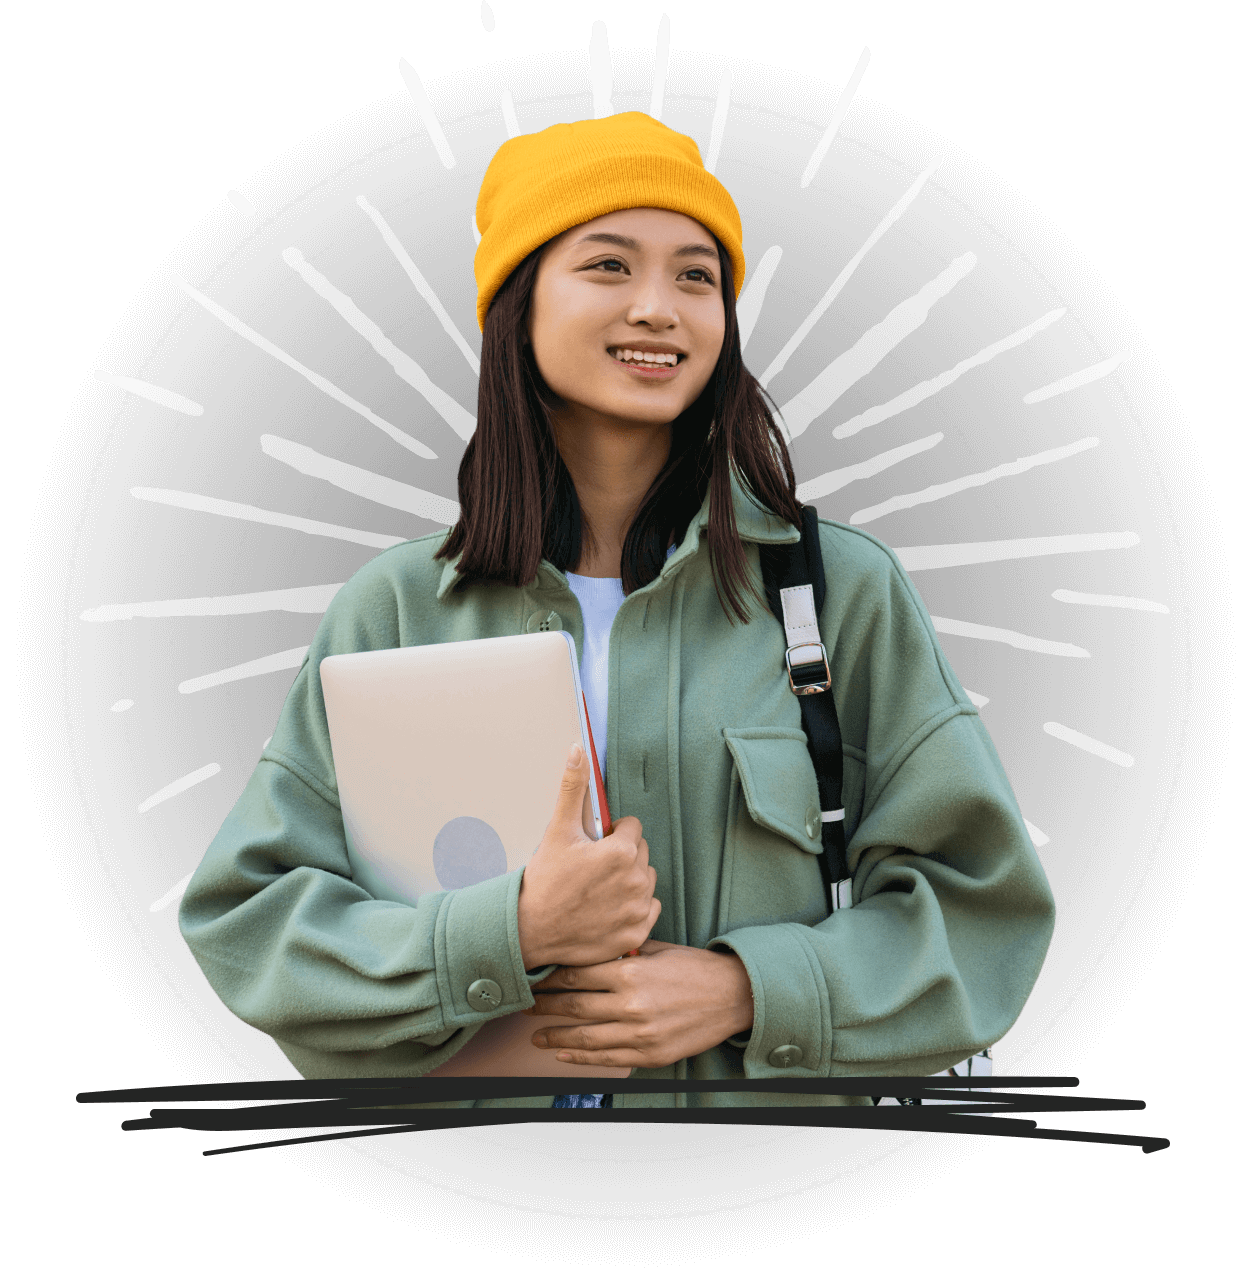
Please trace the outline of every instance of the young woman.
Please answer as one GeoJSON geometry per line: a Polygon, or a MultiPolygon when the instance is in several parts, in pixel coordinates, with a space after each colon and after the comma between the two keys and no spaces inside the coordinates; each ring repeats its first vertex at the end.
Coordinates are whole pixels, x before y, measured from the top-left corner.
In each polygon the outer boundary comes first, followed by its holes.
{"type": "MultiPolygon", "coordinates": [[[[381,553],[351,579],[328,609],[258,767],[187,889],[180,916],[184,936],[217,992],[237,1015],[270,1034],[306,1077],[421,1075],[452,1057],[487,1019],[530,1008],[537,1042],[580,1064],[631,1067],[635,1076],[675,1081],[674,1095],[615,1094],[613,1107],[864,1102],[860,1097],[683,1092],[684,1079],[935,1074],[998,1040],[1018,1016],[1043,962],[1054,915],[1048,887],[990,739],[940,650],[923,603],[888,548],[856,528],[820,522],[827,591],[820,619],[844,741],[844,800],[852,906],[827,913],[816,778],[783,664],[784,632],[762,601],[760,550],[798,540],[801,517],[786,447],[740,354],[734,302],[745,273],[738,212],[691,140],[636,112],[513,138],[491,160],[478,201],[478,315],[483,334],[478,426],[460,465],[458,525],[381,553]],[[615,828],[593,843],[579,823],[590,763],[574,748],[544,841],[524,870],[406,904],[375,900],[351,881],[317,667],[326,654],[563,628],[575,637],[615,828]],[[486,977],[501,989],[499,1004],[479,1010],[471,986],[486,977]],[[575,1015],[584,1026],[544,1027],[549,1015],[575,1015]]],[[[477,1102],[481,1107],[553,1103],[527,1098],[477,1102]]]]}

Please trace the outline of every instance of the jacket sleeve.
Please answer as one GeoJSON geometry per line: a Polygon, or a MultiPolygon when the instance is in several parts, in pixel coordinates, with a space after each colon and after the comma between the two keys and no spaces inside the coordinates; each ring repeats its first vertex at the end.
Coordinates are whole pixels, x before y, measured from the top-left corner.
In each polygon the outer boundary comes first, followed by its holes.
{"type": "Polygon", "coordinates": [[[376,899],[352,881],[318,676],[321,655],[388,644],[387,628],[369,630],[370,602],[351,599],[358,589],[333,604],[290,691],[273,739],[188,885],[179,913],[182,934],[213,988],[233,1014],[271,1035],[305,1077],[407,1076],[424,1072],[456,1053],[483,1021],[534,1005],[530,986],[551,970],[525,971],[516,927],[521,868],[471,887],[421,896],[416,906],[376,899]],[[469,985],[482,977],[499,983],[504,999],[489,1015],[472,1008],[466,996],[469,985]]]}
{"type": "Polygon", "coordinates": [[[793,922],[753,925],[725,932],[708,946],[734,950],[749,971],[755,1007],[754,1025],[743,1051],[747,1077],[780,1075],[768,1058],[775,1047],[799,1047],[803,1058],[786,1076],[919,1075],[937,1073],[999,1040],[1018,1017],[1040,971],[1053,928],[1055,903],[991,739],[944,657],[920,597],[889,550],[872,540],[881,551],[876,581],[845,584],[861,601],[828,601],[823,611],[822,635],[838,638],[837,698],[845,744],[844,802],[854,826],[848,844],[852,905],[810,925],[793,922]]]}

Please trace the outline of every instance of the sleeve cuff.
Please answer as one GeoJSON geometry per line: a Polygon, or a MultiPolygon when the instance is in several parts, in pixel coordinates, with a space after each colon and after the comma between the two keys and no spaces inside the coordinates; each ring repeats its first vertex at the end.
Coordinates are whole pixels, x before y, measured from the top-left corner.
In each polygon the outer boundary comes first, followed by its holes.
{"type": "Polygon", "coordinates": [[[726,1040],[742,1051],[745,1077],[829,1077],[832,1041],[830,999],[823,974],[805,938],[805,928],[788,922],[773,925],[745,927],[712,939],[707,947],[730,949],[740,958],[749,976],[754,1004],[754,1019],[752,1031],[726,1040]]]}
{"type": "Polygon", "coordinates": [[[440,908],[435,930],[436,971],[447,1026],[462,1027],[534,1006],[531,987],[553,971],[553,965],[527,972],[522,959],[517,923],[517,906],[523,871],[521,867],[504,875],[447,893],[440,908]]]}

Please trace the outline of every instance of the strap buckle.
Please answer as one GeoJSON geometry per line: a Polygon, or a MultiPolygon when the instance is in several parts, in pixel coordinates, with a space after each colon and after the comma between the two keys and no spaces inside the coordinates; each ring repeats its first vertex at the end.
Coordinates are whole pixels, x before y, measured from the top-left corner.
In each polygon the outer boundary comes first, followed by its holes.
{"type": "Polygon", "coordinates": [[[797,695],[807,695],[823,693],[830,690],[832,684],[825,644],[805,643],[787,648],[785,655],[785,664],[791,691],[797,695]]]}

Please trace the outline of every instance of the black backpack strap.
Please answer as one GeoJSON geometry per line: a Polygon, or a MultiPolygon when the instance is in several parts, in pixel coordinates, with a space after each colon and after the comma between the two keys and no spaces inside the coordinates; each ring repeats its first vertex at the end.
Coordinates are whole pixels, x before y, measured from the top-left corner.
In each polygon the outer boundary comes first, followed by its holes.
{"type": "Polygon", "coordinates": [[[817,624],[825,598],[825,574],[821,553],[817,512],[812,506],[804,506],[800,540],[794,544],[760,546],[760,558],[767,602],[786,633],[784,663],[792,690],[800,701],[801,719],[817,778],[822,825],[822,867],[829,912],[835,910],[837,884],[848,878],[842,796],[843,759],[842,744],[827,655],[817,624]]]}

